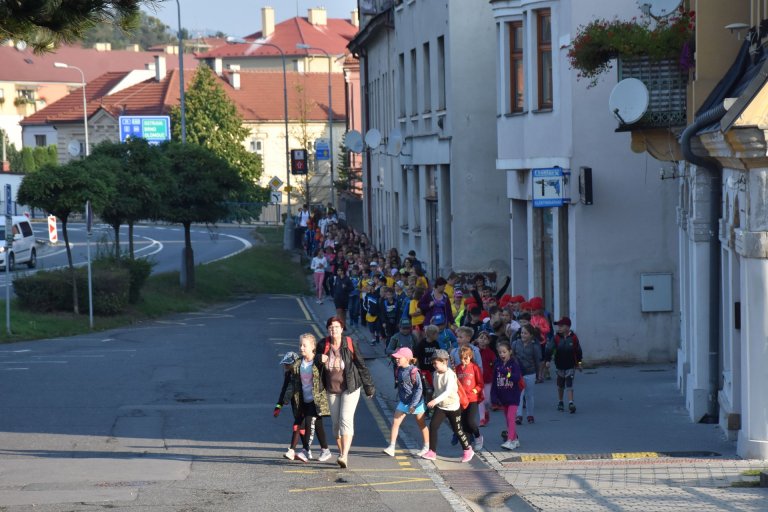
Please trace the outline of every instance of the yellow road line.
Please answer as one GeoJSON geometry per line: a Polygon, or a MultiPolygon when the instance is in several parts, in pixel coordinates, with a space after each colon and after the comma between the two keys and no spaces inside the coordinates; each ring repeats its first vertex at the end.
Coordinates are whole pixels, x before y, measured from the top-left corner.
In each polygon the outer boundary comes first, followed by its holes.
{"type": "Polygon", "coordinates": [[[530,462],[553,461],[566,461],[568,456],[561,454],[534,454],[532,455],[521,455],[520,458],[521,462],[530,462]]]}
{"type": "Polygon", "coordinates": [[[612,453],[611,456],[612,459],[626,459],[649,458],[658,458],[659,454],[656,452],[626,452],[624,453],[612,453]]]}
{"type": "Polygon", "coordinates": [[[290,489],[289,492],[305,492],[329,490],[336,490],[344,488],[361,487],[374,487],[395,485],[407,483],[424,482],[432,482],[431,478],[428,477],[424,478],[414,478],[391,481],[392,482],[370,483],[340,485],[336,485],[299,489],[290,489]]]}

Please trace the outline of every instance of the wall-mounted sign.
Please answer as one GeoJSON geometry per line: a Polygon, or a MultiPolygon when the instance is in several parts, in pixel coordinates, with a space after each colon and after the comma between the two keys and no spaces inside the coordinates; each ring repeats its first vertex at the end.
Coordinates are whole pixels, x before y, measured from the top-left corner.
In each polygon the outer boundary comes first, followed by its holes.
{"type": "Polygon", "coordinates": [[[570,202],[570,171],[559,167],[552,167],[554,168],[533,169],[531,174],[532,180],[532,187],[533,207],[559,207],[570,202]]]}

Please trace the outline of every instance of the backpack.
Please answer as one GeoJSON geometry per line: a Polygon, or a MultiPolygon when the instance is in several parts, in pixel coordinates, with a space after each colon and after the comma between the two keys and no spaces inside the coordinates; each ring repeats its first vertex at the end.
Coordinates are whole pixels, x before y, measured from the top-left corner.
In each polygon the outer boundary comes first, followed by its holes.
{"type": "MultiPolygon", "coordinates": [[[[347,347],[350,352],[354,355],[354,350],[353,341],[351,337],[347,336],[346,337],[347,347]]],[[[325,341],[323,352],[324,355],[328,354],[328,353],[330,349],[330,339],[331,338],[328,337],[324,338],[324,343],[325,341]]]]}
{"type": "Polygon", "coordinates": [[[421,387],[422,391],[422,398],[425,404],[429,402],[432,398],[433,394],[433,388],[429,385],[427,380],[424,374],[418,367],[414,366],[410,373],[412,383],[416,384],[417,381],[414,377],[416,373],[420,382],[421,387]]]}

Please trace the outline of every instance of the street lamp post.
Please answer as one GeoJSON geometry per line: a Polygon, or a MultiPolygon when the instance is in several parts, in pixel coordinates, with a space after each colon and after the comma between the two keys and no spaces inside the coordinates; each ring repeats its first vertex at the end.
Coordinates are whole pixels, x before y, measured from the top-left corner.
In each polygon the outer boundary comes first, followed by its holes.
{"type": "Polygon", "coordinates": [[[247,41],[241,38],[227,37],[227,42],[232,43],[243,43],[247,44],[272,47],[280,53],[282,65],[283,83],[284,117],[285,145],[286,174],[287,182],[287,213],[284,225],[284,249],[289,250],[293,248],[293,222],[291,206],[291,173],[290,154],[289,131],[288,103],[287,88],[287,77],[285,53],[281,47],[271,43],[259,41],[247,41]]]}
{"type": "Polygon", "coordinates": [[[82,83],[83,112],[84,131],[85,141],[85,156],[89,156],[89,140],[88,127],[87,110],[86,87],[85,77],[83,71],[79,67],[59,62],[55,62],[53,67],[60,68],[68,68],[75,69],[80,72],[82,83]]]}
{"type": "Polygon", "coordinates": [[[333,119],[332,96],[332,57],[326,50],[305,44],[299,43],[295,46],[299,49],[312,50],[320,51],[327,57],[328,63],[328,113],[329,137],[330,189],[330,195],[331,203],[334,208],[336,207],[334,188],[334,156],[333,133],[333,119]]]}
{"type": "Polygon", "coordinates": [[[183,53],[183,43],[181,21],[181,17],[180,4],[179,0],[176,0],[177,6],[178,32],[178,46],[179,62],[180,84],[180,106],[181,128],[181,139],[182,143],[186,143],[186,127],[185,104],[185,85],[184,76],[183,53]]]}

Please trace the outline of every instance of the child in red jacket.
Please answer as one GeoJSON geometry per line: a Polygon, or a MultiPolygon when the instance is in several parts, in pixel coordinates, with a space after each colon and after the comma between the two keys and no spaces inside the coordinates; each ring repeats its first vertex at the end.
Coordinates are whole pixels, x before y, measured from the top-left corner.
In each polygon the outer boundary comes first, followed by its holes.
{"type": "Polygon", "coordinates": [[[481,332],[477,338],[477,344],[480,350],[482,365],[482,374],[484,385],[483,393],[484,397],[478,404],[478,410],[480,418],[479,427],[487,426],[490,420],[490,411],[491,407],[490,394],[494,373],[494,366],[497,358],[496,353],[490,346],[490,338],[488,332],[481,332]]]}
{"type": "Polygon", "coordinates": [[[478,365],[473,362],[473,350],[468,346],[462,346],[459,350],[459,354],[461,362],[455,369],[458,381],[458,385],[463,388],[468,399],[468,405],[461,413],[461,420],[463,432],[473,435],[475,440],[473,448],[475,452],[481,450],[483,446],[483,436],[480,434],[478,426],[478,405],[484,398],[484,384],[482,371],[478,365]]]}

